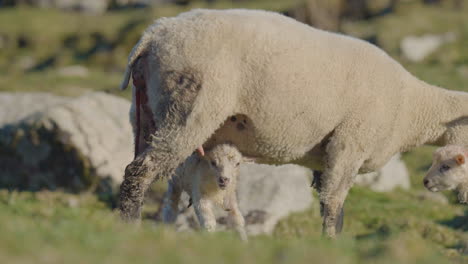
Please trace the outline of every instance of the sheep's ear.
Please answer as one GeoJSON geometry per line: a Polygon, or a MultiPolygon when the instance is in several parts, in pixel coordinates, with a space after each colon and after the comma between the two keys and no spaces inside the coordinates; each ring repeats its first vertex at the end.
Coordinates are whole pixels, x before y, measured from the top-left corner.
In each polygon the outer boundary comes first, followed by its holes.
{"type": "Polygon", "coordinates": [[[457,164],[460,165],[464,164],[465,163],[465,159],[464,155],[460,154],[458,154],[458,156],[457,154],[455,158],[454,158],[457,164]]]}

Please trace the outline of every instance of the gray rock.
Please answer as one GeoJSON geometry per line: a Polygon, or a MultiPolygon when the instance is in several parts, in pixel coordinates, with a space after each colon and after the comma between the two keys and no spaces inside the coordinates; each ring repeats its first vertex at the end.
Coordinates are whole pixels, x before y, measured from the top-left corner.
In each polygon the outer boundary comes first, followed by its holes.
{"type": "Polygon", "coordinates": [[[355,183],[359,185],[368,187],[375,191],[382,192],[392,191],[397,188],[408,189],[410,188],[410,184],[409,175],[405,164],[400,158],[400,154],[396,154],[380,171],[364,174],[360,174],[355,178],[355,183]]]}
{"type": "MultiPolygon", "coordinates": [[[[121,98],[103,93],[90,93],[74,99],[65,99],[57,97],[57,101],[42,108],[18,122],[11,122],[11,118],[4,118],[11,124],[0,128],[0,166],[3,170],[0,176],[0,184],[5,187],[35,190],[43,188],[55,189],[60,187],[73,191],[77,191],[99,186],[107,190],[111,190],[118,186],[122,180],[124,168],[132,159],[132,131],[128,120],[129,102],[121,98]]],[[[27,97],[31,105],[40,101],[45,96],[40,94],[37,98],[27,97]]],[[[15,98],[11,98],[10,107],[15,107],[15,98]]],[[[17,101],[25,102],[21,95],[17,101]]]]}
{"type": "Polygon", "coordinates": [[[89,13],[98,14],[102,13],[106,11],[111,1],[109,0],[32,0],[27,2],[29,4],[44,8],[58,8],[64,10],[73,11],[77,11],[89,13]]]}
{"type": "Polygon", "coordinates": [[[411,61],[415,62],[419,62],[432,53],[438,49],[441,45],[447,43],[452,42],[457,38],[453,32],[449,32],[444,34],[439,35],[431,34],[427,34],[420,37],[412,36],[408,36],[403,39],[400,44],[400,48],[404,56],[411,61]]]}
{"type": "Polygon", "coordinates": [[[22,56],[18,58],[17,58],[15,62],[14,61],[15,66],[24,71],[26,71],[32,69],[36,63],[36,61],[33,57],[29,56],[22,56]]]}
{"type": "MultiPolygon", "coordinates": [[[[244,216],[246,221],[246,230],[249,235],[255,235],[264,233],[268,234],[272,232],[278,221],[286,217],[292,213],[303,211],[310,207],[313,199],[310,186],[311,178],[311,171],[305,168],[294,165],[273,166],[253,164],[243,164],[241,168],[237,191],[240,209],[244,216]]],[[[192,207],[186,209],[188,197],[186,196],[181,199],[184,201],[180,207],[182,211],[179,215],[176,221],[176,226],[178,230],[190,230],[198,228],[198,223],[192,207]]],[[[217,231],[226,229],[225,211],[217,210],[216,214],[218,221],[217,231]]]]}
{"type": "Polygon", "coordinates": [[[449,204],[449,202],[448,198],[441,193],[430,192],[426,190],[422,190],[424,191],[418,191],[416,194],[417,199],[422,200],[426,200],[439,203],[440,204],[449,204]]]}
{"type": "Polygon", "coordinates": [[[0,127],[17,122],[31,114],[40,111],[42,111],[50,107],[69,100],[68,98],[54,95],[46,93],[18,93],[0,92],[0,127]]]}
{"type": "Polygon", "coordinates": [[[88,77],[89,73],[88,67],[87,69],[86,67],[79,65],[71,65],[73,66],[68,66],[58,69],[57,73],[62,76],[69,77],[79,77],[83,78],[88,77]]]}

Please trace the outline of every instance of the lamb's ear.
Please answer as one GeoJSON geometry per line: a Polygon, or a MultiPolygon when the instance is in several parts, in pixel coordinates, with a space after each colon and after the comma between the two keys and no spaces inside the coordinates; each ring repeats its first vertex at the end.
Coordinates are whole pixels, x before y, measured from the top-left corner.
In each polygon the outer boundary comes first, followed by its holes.
{"type": "Polygon", "coordinates": [[[464,155],[460,154],[459,154],[457,155],[456,155],[454,159],[455,159],[456,163],[459,165],[461,165],[465,163],[465,159],[464,155]]]}

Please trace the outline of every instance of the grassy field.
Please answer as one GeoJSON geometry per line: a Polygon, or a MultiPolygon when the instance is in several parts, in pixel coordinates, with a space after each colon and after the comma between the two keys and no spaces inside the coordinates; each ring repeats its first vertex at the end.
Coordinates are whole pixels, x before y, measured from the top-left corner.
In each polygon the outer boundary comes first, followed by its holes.
{"type": "Polygon", "coordinates": [[[206,233],[177,233],[171,228],[146,219],[139,227],[119,222],[117,215],[91,195],[72,195],[59,192],[0,192],[0,229],[1,233],[0,248],[0,263],[193,263],[397,263],[466,263],[468,256],[462,256],[468,249],[465,232],[468,227],[468,213],[462,206],[434,204],[428,201],[420,201],[410,192],[397,192],[390,194],[380,194],[356,187],[351,193],[346,205],[345,233],[338,241],[330,241],[320,237],[320,218],[316,206],[303,213],[293,215],[279,224],[272,236],[253,237],[248,243],[243,243],[232,232],[206,233]]]}
{"type": "MultiPolygon", "coordinates": [[[[362,188],[353,188],[347,201],[344,234],[338,241],[331,241],[321,238],[321,221],[316,203],[310,210],[290,216],[278,225],[272,236],[256,236],[247,244],[238,240],[234,233],[226,232],[212,234],[198,233],[178,233],[149,219],[137,227],[120,222],[111,208],[90,194],[74,195],[58,192],[41,191],[36,193],[0,191],[0,263],[235,263],[468,263],[468,207],[456,204],[453,194],[445,193],[451,202],[448,206],[420,198],[418,194],[422,189],[422,178],[430,163],[433,147],[422,147],[402,155],[411,175],[412,190],[378,194],[362,188]]],[[[143,29],[157,17],[174,15],[184,10],[207,5],[200,2],[188,7],[165,6],[154,10],[113,11],[101,16],[92,16],[26,8],[0,9],[0,91],[41,91],[70,96],[76,96],[91,90],[100,90],[128,98],[131,94],[117,90],[128,53],[143,29]],[[67,77],[59,74],[58,68],[76,64],[85,66],[91,71],[87,77],[67,77]],[[24,66],[24,61],[33,61],[29,67],[24,66]]],[[[431,83],[452,89],[468,91],[468,7],[456,10],[447,3],[440,7],[422,5],[417,1],[401,1],[394,13],[365,20],[343,21],[343,32],[359,37],[377,39],[377,44],[417,76],[431,83]],[[399,49],[400,39],[409,34],[441,33],[455,32],[457,41],[443,46],[421,63],[412,63],[403,58],[399,49]]],[[[295,1],[276,1],[259,0],[237,4],[223,2],[209,7],[223,8],[234,7],[259,8],[283,11],[294,6],[295,1]]],[[[150,201],[159,197],[165,183],[155,184],[153,195],[144,210],[148,216],[158,208],[150,201]]]]}

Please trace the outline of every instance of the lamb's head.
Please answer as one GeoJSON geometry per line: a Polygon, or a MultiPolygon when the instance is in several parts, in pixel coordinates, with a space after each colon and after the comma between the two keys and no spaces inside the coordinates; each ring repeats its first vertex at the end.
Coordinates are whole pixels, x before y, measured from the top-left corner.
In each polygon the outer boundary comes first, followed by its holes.
{"type": "Polygon", "coordinates": [[[206,151],[204,158],[209,164],[210,168],[214,173],[216,177],[216,181],[219,187],[223,190],[227,188],[229,184],[236,180],[236,179],[239,174],[239,166],[243,159],[241,154],[234,145],[226,144],[217,145],[211,149],[206,151]]]}
{"type": "Polygon", "coordinates": [[[433,155],[433,163],[423,181],[426,188],[433,192],[445,190],[459,190],[459,197],[462,191],[464,193],[465,186],[468,182],[468,166],[467,162],[468,154],[468,149],[464,147],[456,145],[449,145],[444,147],[443,147],[436,150],[433,155]]]}

